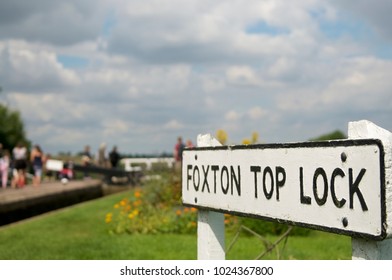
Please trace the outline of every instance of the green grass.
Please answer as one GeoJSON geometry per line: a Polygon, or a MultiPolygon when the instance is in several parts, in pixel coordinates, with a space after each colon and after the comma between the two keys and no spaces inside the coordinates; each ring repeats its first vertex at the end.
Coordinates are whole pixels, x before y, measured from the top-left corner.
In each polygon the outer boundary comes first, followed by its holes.
{"type": "MultiPolygon", "coordinates": [[[[135,234],[131,235],[126,234],[118,235],[109,234],[107,226],[104,221],[106,213],[112,210],[113,205],[127,194],[120,193],[57,211],[11,225],[0,228],[0,260],[33,260],[37,259],[46,260],[120,260],[124,259],[135,260],[154,260],[158,259],[173,260],[177,259],[184,260],[197,259],[197,235],[164,234],[150,235],[135,234]]],[[[351,259],[351,242],[349,237],[320,232],[312,232],[310,236],[305,237],[297,236],[290,236],[280,258],[286,259],[351,259]]],[[[242,260],[253,259],[263,251],[262,243],[255,237],[241,236],[226,256],[227,259],[237,259],[242,260]]],[[[274,252],[264,257],[268,259],[277,258],[274,252]]],[[[234,234],[227,234],[227,244],[232,240],[234,234]]],[[[268,238],[272,241],[278,237],[270,236],[268,238]]]]}
{"type": "MultiPolygon", "coordinates": [[[[290,260],[290,259],[303,260],[334,260],[351,259],[351,238],[323,232],[318,232],[314,231],[308,236],[290,236],[288,239],[286,244],[280,243],[279,259],[290,260]]],[[[254,259],[266,250],[265,249],[260,240],[254,237],[242,237],[237,244],[234,245],[232,250],[229,251],[226,257],[228,259],[236,259],[241,260],[250,259],[254,259]]],[[[278,259],[276,250],[272,250],[273,251],[262,258],[275,260],[278,259]]],[[[272,242],[279,238],[276,236],[268,236],[268,239],[272,242]]],[[[227,238],[231,238],[229,235],[227,238]]]]}

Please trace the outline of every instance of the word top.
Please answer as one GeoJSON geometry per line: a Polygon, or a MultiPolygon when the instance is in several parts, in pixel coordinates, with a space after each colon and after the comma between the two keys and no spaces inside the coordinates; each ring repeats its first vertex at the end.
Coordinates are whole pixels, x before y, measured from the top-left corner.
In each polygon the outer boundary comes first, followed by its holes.
{"type": "Polygon", "coordinates": [[[226,146],[192,148],[184,150],[182,168],[182,198],[185,205],[233,214],[259,218],[375,240],[382,240],[387,235],[383,226],[385,222],[385,197],[384,152],[381,141],[373,139],[329,141],[276,144],[226,146]]]}

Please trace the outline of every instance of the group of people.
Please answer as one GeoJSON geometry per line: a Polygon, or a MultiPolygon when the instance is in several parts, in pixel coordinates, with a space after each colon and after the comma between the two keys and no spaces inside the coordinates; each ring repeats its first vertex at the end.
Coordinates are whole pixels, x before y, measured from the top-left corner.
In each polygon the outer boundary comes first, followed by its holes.
{"type": "MultiPolygon", "coordinates": [[[[119,162],[121,158],[120,154],[119,154],[117,146],[113,146],[112,150],[109,153],[107,158],[106,153],[106,143],[102,143],[99,148],[96,160],[97,165],[101,167],[106,167],[117,168],[119,162]]],[[[86,166],[91,165],[93,161],[93,156],[91,153],[91,149],[89,145],[86,145],[82,154],[82,164],[86,166]]]]}
{"type": "Polygon", "coordinates": [[[20,141],[13,149],[11,154],[8,150],[4,149],[2,144],[0,142],[0,164],[1,182],[2,188],[6,188],[8,184],[8,180],[9,170],[12,170],[12,174],[11,185],[12,188],[20,188],[25,186],[27,180],[26,177],[27,168],[32,167],[33,173],[33,186],[39,186],[41,182],[42,174],[46,158],[39,144],[34,146],[29,154],[27,147],[20,141]]]}
{"type": "Polygon", "coordinates": [[[194,146],[191,140],[189,139],[184,143],[182,138],[183,137],[179,136],[175,145],[174,148],[173,154],[175,162],[175,169],[179,170],[181,168],[182,158],[182,153],[185,148],[189,148],[194,147],[194,146]]]}
{"type": "MultiPolygon", "coordinates": [[[[26,173],[28,168],[31,167],[33,172],[33,186],[40,186],[44,167],[44,165],[47,159],[40,146],[38,145],[34,146],[29,154],[27,147],[24,144],[20,142],[14,148],[11,153],[3,147],[0,142],[0,164],[1,184],[2,188],[6,188],[8,184],[9,170],[12,170],[12,174],[11,187],[13,188],[26,186],[26,173]]],[[[121,158],[116,145],[108,154],[106,158],[106,144],[102,143],[99,148],[96,160],[97,166],[106,167],[117,168],[121,158]]],[[[176,168],[181,167],[182,157],[182,153],[185,147],[193,147],[193,143],[189,140],[185,143],[183,143],[182,137],[178,137],[177,142],[174,148],[174,157],[176,164],[176,168]]],[[[82,155],[82,164],[86,166],[91,165],[93,161],[93,157],[90,151],[90,146],[86,145],[82,155]]]]}
{"type": "MultiPolygon", "coordinates": [[[[97,157],[95,162],[99,167],[103,167],[105,168],[109,167],[109,163],[111,168],[117,168],[119,162],[121,158],[119,153],[118,152],[117,146],[113,146],[113,148],[109,154],[107,159],[106,154],[106,143],[102,143],[99,148],[98,151],[97,157]]],[[[91,150],[89,145],[85,145],[83,153],[82,151],[82,158],[81,158],[83,167],[84,166],[90,166],[94,164],[93,155],[91,154],[91,150]]],[[[87,179],[91,177],[89,177],[89,173],[86,169],[86,171],[84,171],[84,178],[87,179]]]]}

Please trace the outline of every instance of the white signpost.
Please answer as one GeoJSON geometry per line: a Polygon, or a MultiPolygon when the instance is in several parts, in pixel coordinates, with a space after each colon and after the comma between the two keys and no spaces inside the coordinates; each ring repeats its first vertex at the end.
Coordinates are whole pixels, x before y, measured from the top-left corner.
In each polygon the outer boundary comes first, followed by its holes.
{"type": "Polygon", "coordinates": [[[387,157],[385,149],[385,142],[373,136],[372,139],[354,139],[335,141],[253,145],[199,147],[185,150],[183,154],[182,179],[183,203],[201,209],[203,216],[212,211],[222,212],[259,218],[323,230],[352,236],[357,239],[365,239],[373,242],[380,241],[389,236],[387,214],[390,202],[386,201],[386,190],[391,182],[385,177],[390,175],[390,162],[386,161],[390,156],[390,146],[387,142],[387,157]]]}

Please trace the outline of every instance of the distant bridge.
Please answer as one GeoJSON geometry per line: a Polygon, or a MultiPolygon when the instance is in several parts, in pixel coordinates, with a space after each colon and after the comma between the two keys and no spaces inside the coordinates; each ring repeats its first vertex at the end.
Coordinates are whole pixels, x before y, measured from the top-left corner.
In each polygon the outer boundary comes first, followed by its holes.
{"type": "Polygon", "coordinates": [[[121,159],[121,163],[125,165],[125,171],[140,171],[140,166],[137,165],[141,164],[145,164],[147,170],[151,170],[155,163],[156,164],[162,164],[167,165],[168,168],[172,168],[174,165],[175,161],[173,158],[169,157],[158,157],[154,158],[125,158],[121,159]]]}
{"type": "Polygon", "coordinates": [[[76,164],[74,164],[72,169],[75,171],[83,172],[87,174],[93,173],[100,174],[105,176],[105,181],[109,183],[113,183],[115,184],[120,182],[123,183],[130,184],[134,186],[140,183],[140,180],[143,174],[142,174],[141,170],[133,170],[129,171],[117,168],[110,168],[102,167],[94,165],[85,166],[76,164]]]}
{"type": "MultiPolygon", "coordinates": [[[[86,166],[84,165],[71,163],[70,167],[73,171],[77,171],[82,172],[86,174],[99,174],[104,175],[106,182],[115,184],[119,183],[123,183],[127,184],[136,185],[139,183],[142,176],[142,170],[137,168],[131,168],[127,169],[115,168],[102,167],[97,165],[90,165],[86,166]]],[[[64,167],[64,162],[59,160],[54,160],[52,159],[47,161],[46,165],[46,169],[49,170],[54,171],[58,173],[62,171],[64,167]]]]}

